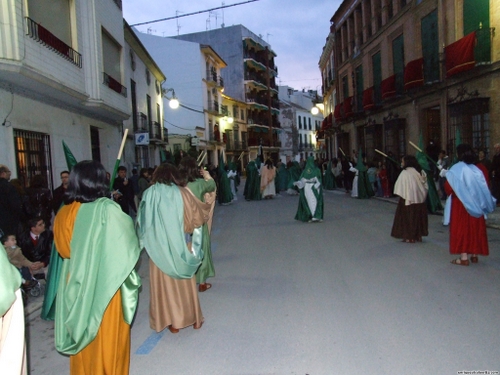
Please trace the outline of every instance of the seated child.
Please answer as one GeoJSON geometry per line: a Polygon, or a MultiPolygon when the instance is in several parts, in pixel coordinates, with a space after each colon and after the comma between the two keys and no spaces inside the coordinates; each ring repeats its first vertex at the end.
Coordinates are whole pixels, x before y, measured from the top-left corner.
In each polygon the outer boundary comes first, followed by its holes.
{"type": "Polygon", "coordinates": [[[2,239],[3,244],[9,260],[11,264],[18,268],[21,273],[23,280],[23,286],[28,287],[32,286],[32,284],[36,284],[36,281],[32,280],[32,275],[34,271],[38,270],[43,268],[44,264],[41,262],[32,262],[27,259],[23,254],[21,250],[17,245],[16,235],[6,234],[2,239]]]}

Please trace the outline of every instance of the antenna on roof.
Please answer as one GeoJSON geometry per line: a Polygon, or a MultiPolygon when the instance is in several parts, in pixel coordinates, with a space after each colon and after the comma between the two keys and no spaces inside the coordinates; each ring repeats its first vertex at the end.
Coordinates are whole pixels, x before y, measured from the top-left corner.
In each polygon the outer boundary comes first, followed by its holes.
{"type": "Polygon", "coordinates": [[[178,17],[180,13],[184,13],[181,11],[176,10],[176,19],[177,31],[177,35],[179,35],[180,31],[181,25],[179,25],[179,17],[178,17]]]}

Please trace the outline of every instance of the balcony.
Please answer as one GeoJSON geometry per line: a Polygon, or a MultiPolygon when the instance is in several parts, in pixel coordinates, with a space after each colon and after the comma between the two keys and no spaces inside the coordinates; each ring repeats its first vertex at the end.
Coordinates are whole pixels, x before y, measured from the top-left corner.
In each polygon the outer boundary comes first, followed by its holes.
{"type": "Polygon", "coordinates": [[[44,45],[62,57],[80,68],[82,67],[82,56],[77,52],[58,38],[45,28],[37,23],[31,19],[26,16],[26,28],[27,26],[26,34],[33,39],[44,45]]]}
{"type": "Polygon", "coordinates": [[[151,121],[150,126],[150,140],[153,141],[161,141],[162,139],[161,130],[161,126],[158,122],[154,121],[151,121]]]}
{"type": "Polygon", "coordinates": [[[148,119],[145,113],[140,112],[138,113],[137,114],[137,119],[134,123],[134,133],[147,133],[148,131],[148,119]]]}
{"type": "Polygon", "coordinates": [[[168,144],[169,143],[168,136],[168,130],[165,126],[163,129],[163,138],[162,138],[164,143],[168,144]]]}
{"type": "Polygon", "coordinates": [[[109,75],[107,73],[103,72],[103,84],[104,84],[114,91],[122,95],[122,96],[127,97],[127,88],[121,85],[121,83],[116,80],[109,75]]]}
{"type": "Polygon", "coordinates": [[[207,110],[211,112],[217,112],[215,113],[219,114],[219,105],[218,101],[214,101],[208,103],[207,110]]]}

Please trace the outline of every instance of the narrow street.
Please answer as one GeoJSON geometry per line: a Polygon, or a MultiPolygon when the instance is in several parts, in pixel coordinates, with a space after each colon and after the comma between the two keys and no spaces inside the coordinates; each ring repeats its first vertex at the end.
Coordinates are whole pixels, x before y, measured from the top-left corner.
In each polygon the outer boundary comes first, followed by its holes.
{"type": "MultiPolygon", "coordinates": [[[[213,255],[217,276],[211,280],[213,288],[199,296],[205,320],[201,330],[187,328],[174,335],[167,330],[158,334],[149,328],[149,287],[147,254],[143,253],[139,268],[143,283],[137,315],[132,328],[131,375],[221,375],[288,374],[292,375],[371,374],[455,374],[459,371],[485,370],[500,371],[499,313],[500,309],[500,230],[488,229],[490,256],[479,260],[478,264],[465,267],[451,265],[452,256],[448,252],[448,229],[441,224],[442,216],[429,215],[429,235],[423,243],[407,244],[391,237],[390,232],[396,205],[376,199],[364,200],[353,199],[342,190],[325,193],[325,217],[323,223],[311,224],[294,221],[298,197],[284,194],[273,200],[247,202],[242,198],[242,184],[236,201],[231,206],[216,206],[212,237],[213,255]]],[[[69,374],[69,359],[55,352],[53,342],[53,322],[42,321],[36,310],[28,318],[30,373],[40,375],[69,374]]]]}

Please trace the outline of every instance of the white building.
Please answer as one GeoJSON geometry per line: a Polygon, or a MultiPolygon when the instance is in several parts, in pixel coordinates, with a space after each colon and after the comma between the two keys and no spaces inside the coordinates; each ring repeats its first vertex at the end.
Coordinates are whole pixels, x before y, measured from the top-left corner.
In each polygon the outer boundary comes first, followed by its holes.
{"type": "Polygon", "coordinates": [[[164,128],[163,109],[162,83],[167,79],[136,35],[133,29],[124,21],[126,49],[124,54],[125,60],[125,81],[129,87],[128,104],[131,110],[131,117],[124,122],[124,128],[129,129],[129,133],[121,163],[129,168],[153,167],[160,164],[166,156],[166,146],[168,142],[168,130],[164,128]]]}
{"type": "Polygon", "coordinates": [[[221,69],[227,66],[224,60],[209,46],[197,43],[152,35],[137,32],[137,35],[143,44],[168,78],[163,87],[165,94],[164,103],[165,123],[170,132],[180,135],[189,135],[196,138],[197,147],[200,152],[206,150],[208,154],[204,162],[218,165],[218,156],[224,151],[223,133],[225,132],[226,122],[222,121],[224,116],[221,111],[223,84],[220,73],[221,69]],[[179,107],[175,109],[170,108],[169,101],[175,97],[180,103],[179,107]]]}
{"type": "Polygon", "coordinates": [[[62,145],[62,140],[67,144],[77,160],[92,159],[101,161],[109,171],[113,168],[122,137],[122,124],[130,115],[127,90],[124,84],[124,27],[120,1],[97,0],[79,1],[57,0],[1,0],[0,6],[0,141],[3,146],[0,150],[0,162],[9,166],[13,172],[12,178],[18,177],[27,185],[34,174],[46,175],[50,187],[59,184],[59,173],[67,168],[62,145]]]}
{"type": "Polygon", "coordinates": [[[280,157],[281,161],[285,162],[293,159],[298,161],[301,159],[305,160],[308,156],[321,157],[325,156],[324,145],[317,136],[324,118],[320,110],[316,115],[311,114],[311,109],[315,107],[316,102],[318,102],[317,92],[312,90],[306,91],[298,91],[286,86],[279,86],[279,95],[281,112],[280,119],[282,130],[280,134],[281,146],[280,157]]]}

